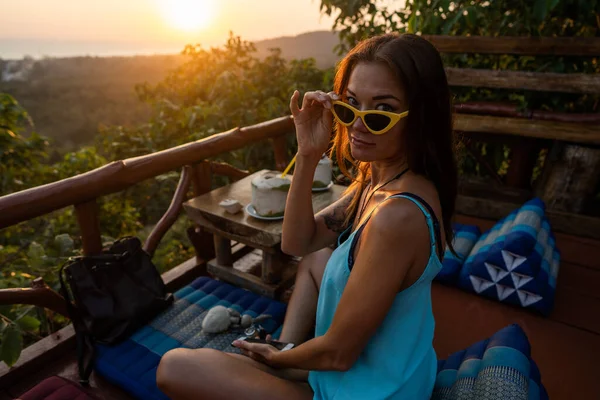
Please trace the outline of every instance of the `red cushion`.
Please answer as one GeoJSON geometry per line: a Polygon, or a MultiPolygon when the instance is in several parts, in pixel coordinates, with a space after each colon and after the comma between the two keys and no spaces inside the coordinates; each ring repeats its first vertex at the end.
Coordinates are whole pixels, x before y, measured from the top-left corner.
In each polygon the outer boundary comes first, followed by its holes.
{"type": "Polygon", "coordinates": [[[94,400],[94,397],[92,397],[87,393],[77,384],[69,380],[57,376],[53,376],[44,380],[24,394],[18,399],[23,400],[94,400]]]}

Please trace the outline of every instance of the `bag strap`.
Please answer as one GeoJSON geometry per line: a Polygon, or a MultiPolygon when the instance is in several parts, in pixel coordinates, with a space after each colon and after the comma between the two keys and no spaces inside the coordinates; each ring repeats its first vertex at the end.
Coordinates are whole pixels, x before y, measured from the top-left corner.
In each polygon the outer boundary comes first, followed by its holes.
{"type": "Polygon", "coordinates": [[[92,337],[89,334],[80,316],[79,310],[77,310],[72,302],[68,289],[64,281],[63,275],[64,269],[72,260],[68,260],[61,268],[59,272],[60,291],[66,302],[67,311],[75,330],[76,338],[76,347],[78,362],[79,377],[80,379],[79,383],[84,386],[89,386],[89,378],[93,369],[93,363],[95,355],[95,348],[92,337]],[[85,355],[88,355],[87,360],[85,355]]]}

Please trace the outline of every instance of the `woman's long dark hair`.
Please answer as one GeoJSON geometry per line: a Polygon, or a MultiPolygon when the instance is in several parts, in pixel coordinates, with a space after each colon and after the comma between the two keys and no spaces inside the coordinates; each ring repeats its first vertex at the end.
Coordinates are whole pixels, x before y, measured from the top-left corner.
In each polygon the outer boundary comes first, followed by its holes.
{"type": "MultiPolygon", "coordinates": [[[[412,172],[426,177],[432,181],[437,190],[441,207],[446,241],[452,250],[453,231],[451,221],[454,211],[457,192],[457,169],[454,150],[451,97],[445,72],[439,52],[431,43],[417,35],[409,34],[385,34],[362,41],[347,54],[339,64],[334,83],[334,91],[340,95],[345,93],[352,70],[360,62],[380,62],[386,64],[396,75],[405,88],[409,112],[405,133],[403,137],[403,148],[406,154],[408,166],[412,172]]],[[[346,128],[337,123],[335,127],[337,133],[334,138],[333,149],[336,160],[343,174],[353,180],[346,193],[355,192],[348,209],[346,225],[348,225],[355,214],[360,197],[370,173],[370,163],[358,162],[352,158],[346,128]],[[353,177],[346,167],[348,161],[355,166],[357,176],[353,177]]]]}

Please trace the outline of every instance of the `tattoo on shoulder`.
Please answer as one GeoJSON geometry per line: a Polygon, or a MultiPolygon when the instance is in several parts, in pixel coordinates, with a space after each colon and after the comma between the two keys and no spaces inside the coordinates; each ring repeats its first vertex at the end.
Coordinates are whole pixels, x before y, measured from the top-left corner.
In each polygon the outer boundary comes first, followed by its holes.
{"type": "Polygon", "coordinates": [[[328,215],[324,216],[324,221],[327,227],[332,231],[338,233],[342,233],[345,229],[344,222],[343,218],[339,218],[338,216],[334,214],[335,215],[328,215]]]}
{"type": "Polygon", "coordinates": [[[324,215],[324,221],[328,229],[334,232],[338,233],[342,233],[346,229],[346,225],[344,224],[346,217],[346,210],[351,201],[351,197],[349,195],[348,197],[339,202],[336,206],[331,212],[324,215]]]}

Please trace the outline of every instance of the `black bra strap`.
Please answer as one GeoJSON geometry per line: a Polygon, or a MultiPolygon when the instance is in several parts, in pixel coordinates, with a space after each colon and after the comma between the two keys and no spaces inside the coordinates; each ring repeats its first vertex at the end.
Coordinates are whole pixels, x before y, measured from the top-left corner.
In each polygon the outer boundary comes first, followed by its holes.
{"type": "Polygon", "coordinates": [[[427,209],[431,217],[433,224],[437,250],[440,261],[442,260],[443,256],[444,249],[442,247],[441,234],[439,221],[435,213],[430,205],[423,199],[419,196],[408,192],[403,193],[398,193],[405,196],[410,197],[416,200],[427,209]]]}
{"type": "MultiPolygon", "coordinates": [[[[421,197],[409,192],[399,192],[387,197],[401,195],[412,198],[420,203],[428,212],[430,214],[433,225],[436,244],[436,247],[440,261],[443,259],[444,250],[442,246],[440,227],[439,221],[435,213],[429,204],[423,199],[421,197]]],[[[353,238],[349,252],[348,261],[349,270],[352,270],[354,262],[354,252],[360,236],[368,220],[359,227],[359,228],[353,238]]]]}

